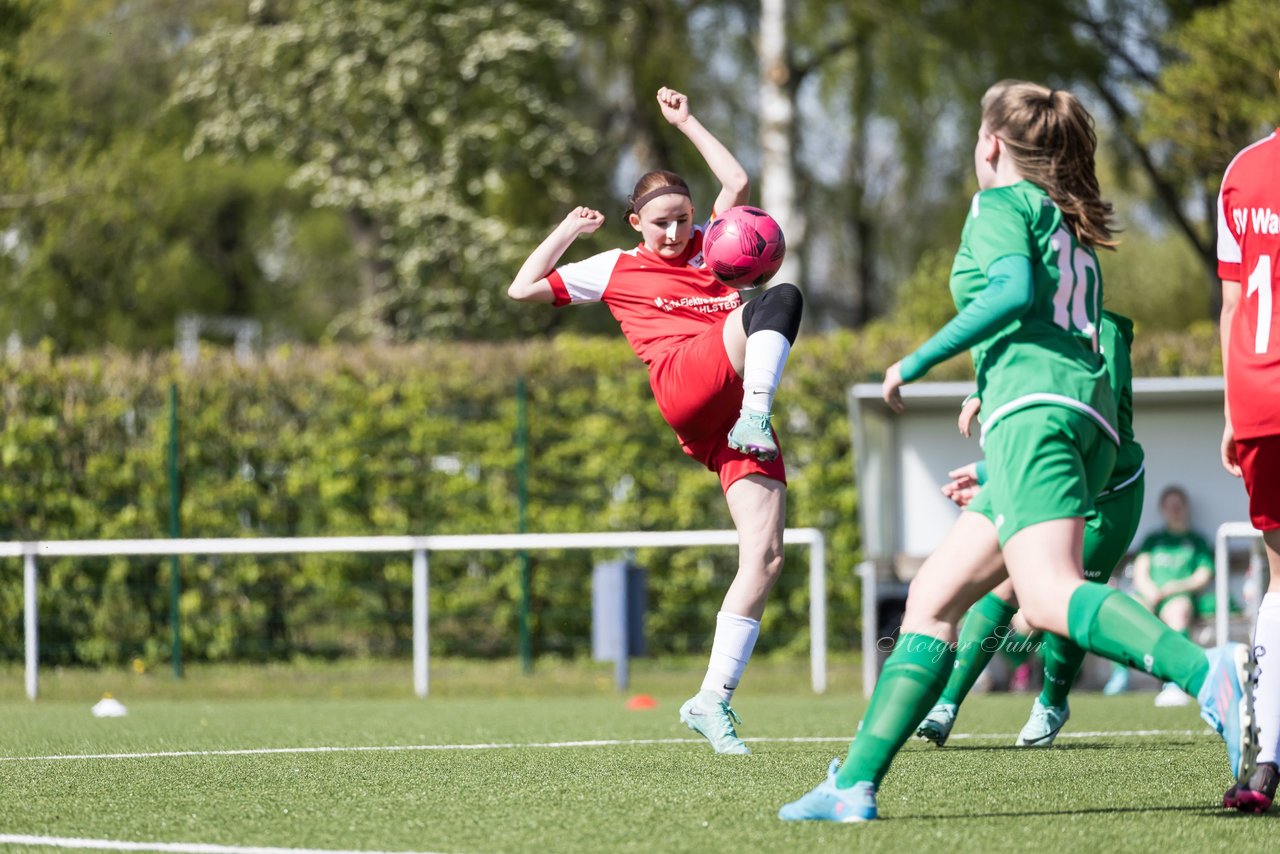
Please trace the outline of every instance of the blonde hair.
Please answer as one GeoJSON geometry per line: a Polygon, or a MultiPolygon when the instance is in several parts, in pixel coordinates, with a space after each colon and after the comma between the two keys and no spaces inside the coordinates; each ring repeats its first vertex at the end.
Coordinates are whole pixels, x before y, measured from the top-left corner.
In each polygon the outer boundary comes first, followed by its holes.
{"type": "Polygon", "coordinates": [[[1004,80],[989,88],[982,100],[982,118],[989,132],[999,137],[1018,172],[1026,179],[1044,189],[1063,213],[1064,218],[1082,244],[1115,249],[1114,207],[1101,198],[1095,167],[1097,140],[1092,117],[1072,93],[1024,81],[1004,80]]]}

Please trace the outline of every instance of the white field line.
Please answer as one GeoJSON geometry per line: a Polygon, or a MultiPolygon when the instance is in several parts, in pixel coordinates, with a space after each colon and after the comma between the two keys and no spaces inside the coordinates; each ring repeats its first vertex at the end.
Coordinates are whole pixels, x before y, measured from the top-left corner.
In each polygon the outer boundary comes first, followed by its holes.
{"type": "Polygon", "coordinates": [[[273,847],[219,845],[202,843],[181,843],[143,842],[6,834],[0,834],[0,845],[19,845],[89,850],[144,851],[174,852],[178,854],[430,854],[430,852],[389,852],[273,847]]]}
{"type": "MultiPolygon", "coordinates": [[[[704,740],[693,738],[665,738],[661,739],[622,739],[549,742],[363,746],[333,746],[238,749],[23,756],[0,756],[0,762],[91,760],[233,756],[379,752],[499,750],[520,749],[551,749],[679,744],[702,744],[704,740]]],[[[1173,736],[1207,736],[1215,734],[1207,728],[1200,730],[1149,730],[1060,732],[1057,739],[1118,738],[1173,736]]],[[[760,737],[743,739],[752,743],[849,743],[852,735],[804,737],[760,737]]],[[[948,740],[1011,741],[1017,738],[1017,733],[952,733],[948,740]]]]}

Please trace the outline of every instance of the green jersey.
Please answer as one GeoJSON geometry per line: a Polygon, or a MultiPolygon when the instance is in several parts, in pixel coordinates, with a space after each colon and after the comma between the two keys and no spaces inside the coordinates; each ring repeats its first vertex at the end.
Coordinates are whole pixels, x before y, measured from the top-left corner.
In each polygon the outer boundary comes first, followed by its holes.
{"type": "Polygon", "coordinates": [[[1099,331],[1099,348],[1106,364],[1111,389],[1117,404],[1117,429],[1120,442],[1112,475],[1102,494],[1107,494],[1132,484],[1143,469],[1144,450],[1136,440],[1133,424],[1132,368],[1130,350],[1133,334],[1133,325],[1130,319],[1109,311],[1103,311],[1099,331]]]}
{"type": "Polygon", "coordinates": [[[1146,537],[1138,550],[1140,554],[1148,554],[1150,558],[1150,573],[1152,581],[1157,585],[1189,578],[1198,570],[1203,568],[1212,572],[1214,568],[1213,553],[1205,539],[1193,531],[1179,534],[1166,530],[1161,530],[1146,537]]]}
{"type": "Polygon", "coordinates": [[[983,436],[1007,414],[1029,406],[1058,405],[1078,410],[1089,416],[1113,442],[1119,443],[1116,405],[1103,358],[1098,351],[1098,333],[1101,317],[1102,281],[1097,259],[1091,247],[1081,245],[1046,192],[1032,182],[1022,181],[1014,185],[982,191],[974,197],[951,273],[950,290],[959,311],[976,299],[988,285],[988,272],[994,263],[1011,256],[1023,256],[1031,262],[1034,294],[1029,308],[994,334],[971,347],[982,404],[983,436]]]}

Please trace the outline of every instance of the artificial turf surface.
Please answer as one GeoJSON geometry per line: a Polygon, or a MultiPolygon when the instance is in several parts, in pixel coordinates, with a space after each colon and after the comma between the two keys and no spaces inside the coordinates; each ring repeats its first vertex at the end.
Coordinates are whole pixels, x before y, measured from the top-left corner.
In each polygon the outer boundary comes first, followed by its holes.
{"type": "MultiPolygon", "coordinates": [[[[405,697],[401,682],[362,692],[358,680],[341,675],[325,688],[276,676],[249,673],[201,697],[199,687],[124,682],[128,717],[96,720],[88,712],[94,696],[74,696],[97,682],[57,685],[35,704],[7,693],[0,697],[0,834],[119,841],[359,850],[452,852],[727,851],[1280,851],[1280,819],[1227,813],[1216,807],[1228,782],[1224,748],[1200,721],[1194,708],[1156,709],[1149,692],[1113,698],[1081,693],[1072,697],[1073,717],[1057,747],[1041,751],[1009,747],[1030,706],[1031,696],[975,695],[961,713],[953,742],[941,750],[915,741],[902,752],[880,791],[881,820],[867,825],[791,824],[776,819],[777,808],[819,782],[831,757],[843,754],[864,705],[860,692],[839,681],[821,698],[803,689],[803,664],[764,665],[755,685],[747,681],[735,700],[753,756],[716,757],[676,720],[676,709],[698,683],[697,674],[637,674],[631,690],[653,693],[657,709],[632,712],[596,675],[586,681],[545,677],[537,690],[504,675],[486,690],[442,691],[425,700],[405,697]],[[376,749],[217,754],[234,750],[364,747],[376,749]],[[171,752],[195,755],[100,758],[19,758],[171,752]],[[624,743],[564,745],[595,740],[624,743]]],[[[0,851],[51,849],[0,844],[0,851]]]]}

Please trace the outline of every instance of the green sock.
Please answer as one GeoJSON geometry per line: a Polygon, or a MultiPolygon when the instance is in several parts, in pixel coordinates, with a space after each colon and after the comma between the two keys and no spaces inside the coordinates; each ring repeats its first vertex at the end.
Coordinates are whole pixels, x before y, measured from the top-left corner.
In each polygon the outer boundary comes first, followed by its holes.
{"type": "Polygon", "coordinates": [[[1145,671],[1164,681],[1173,682],[1193,697],[1197,695],[1208,673],[1208,658],[1201,647],[1171,629],[1133,599],[1107,586],[1085,581],[1070,598],[1068,614],[1068,631],[1070,639],[1085,649],[1117,662],[1145,671]]]}
{"type": "Polygon", "coordinates": [[[897,752],[915,730],[924,716],[935,703],[955,660],[954,646],[939,639],[914,633],[901,634],[893,652],[884,665],[865,716],[836,779],[837,788],[847,788],[858,782],[869,781],[878,786],[897,752]]]}
{"type": "Polygon", "coordinates": [[[1067,697],[1082,666],[1087,652],[1072,641],[1046,632],[1040,651],[1044,662],[1044,683],[1040,697],[1041,704],[1045,706],[1060,707],[1066,704],[1067,697]]]}
{"type": "Polygon", "coordinates": [[[956,648],[955,663],[939,701],[959,706],[963,701],[990,660],[1000,647],[1016,608],[989,592],[969,610],[964,619],[956,648]]]}

